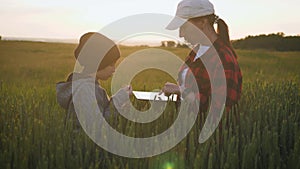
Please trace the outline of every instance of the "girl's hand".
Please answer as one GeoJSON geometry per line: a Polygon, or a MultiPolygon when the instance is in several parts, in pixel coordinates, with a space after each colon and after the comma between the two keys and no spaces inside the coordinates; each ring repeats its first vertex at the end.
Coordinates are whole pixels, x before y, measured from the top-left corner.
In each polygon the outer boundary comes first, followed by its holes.
{"type": "Polygon", "coordinates": [[[132,95],[133,94],[132,91],[132,87],[133,86],[129,85],[123,88],[128,95],[132,95]]]}

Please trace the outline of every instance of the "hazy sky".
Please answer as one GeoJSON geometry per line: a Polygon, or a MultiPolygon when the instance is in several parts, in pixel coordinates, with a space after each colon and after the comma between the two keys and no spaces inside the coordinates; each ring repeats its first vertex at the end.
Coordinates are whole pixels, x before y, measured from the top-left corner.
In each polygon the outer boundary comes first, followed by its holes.
{"type": "MultiPolygon", "coordinates": [[[[86,0],[0,0],[0,19],[1,23],[0,30],[0,34],[4,37],[21,37],[44,38],[77,38],[85,32],[90,31],[97,31],[106,25],[121,18],[135,14],[148,13],[158,13],[174,15],[179,0],[86,0]]],[[[300,14],[299,10],[300,0],[250,0],[246,1],[240,0],[211,0],[215,7],[216,14],[225,20],[229,26],[231,38],[234,39],[242,38],[248,35],[268,34],[270,33],[283,32],[287,35],[300,35],[300,14]]]]}

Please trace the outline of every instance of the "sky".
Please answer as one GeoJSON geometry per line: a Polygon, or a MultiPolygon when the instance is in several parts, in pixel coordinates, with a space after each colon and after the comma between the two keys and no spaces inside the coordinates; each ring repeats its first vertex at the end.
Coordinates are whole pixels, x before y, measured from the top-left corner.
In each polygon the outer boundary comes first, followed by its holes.
{"type": "MultiPolygon", "coordinates": [[[[179,0],[0,0],[0,19],[1,23],[0,30],[0,35],[3,37],[42,38],[63,39],[78,39],[84,33],[88,31],[97,31],[109,24],[128,16],[145,13],[157,13],[169,15],[175,15],[176,8],[179,0]]],[[[214,5],[216,13],[219,17],[225,20],[229,27],[231,39],[239,39],[251,35],[268,34],[272,33],[283,32],[287,35],[300,35],[300,14],[299,10],[300,0],[250,0],[246,1],[240,0],[210,0],[214,5]]]]}

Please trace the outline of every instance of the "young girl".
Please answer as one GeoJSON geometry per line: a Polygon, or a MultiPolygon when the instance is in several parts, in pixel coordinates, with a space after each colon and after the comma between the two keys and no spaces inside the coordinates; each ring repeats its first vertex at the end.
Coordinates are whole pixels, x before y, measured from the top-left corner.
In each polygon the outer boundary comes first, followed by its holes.
{"type": "Polygon", "coordinates": [[[110,111],[110,105],[118,107],[122,107],[122,105],[130,103],[128,98],[132,91],[130,86],[120,89],[115,95],[110,98],[107,95],[106,91],[99,84],[98,80],[106,80],[111,77],[115,70],[115,63],[120,57],[120,51],[114,42],[100,33],[94,32],[90,32],[81,36],[79,44],[74,53],[76,59],[84,69],[79,73],[71,73],[65,82],[59,82],[56,87],[57,95],[57,100],[60,106],[67,110],[66,120],[64,121],[72,122],[72,126],[76,128],[80,128],[80,124],[76,114],[77,109],[74,105],[75,100],[77,104],[86,104],[87,110],[85,110],[85,114],[94,113],[90,105],[95,101],[92,96],[94,95],[96,99],[96,103],[95,103],[105,118],[108,118],[112,114],[110,111]],[[101,61],[98,67],[99,60],[101,61]]]}

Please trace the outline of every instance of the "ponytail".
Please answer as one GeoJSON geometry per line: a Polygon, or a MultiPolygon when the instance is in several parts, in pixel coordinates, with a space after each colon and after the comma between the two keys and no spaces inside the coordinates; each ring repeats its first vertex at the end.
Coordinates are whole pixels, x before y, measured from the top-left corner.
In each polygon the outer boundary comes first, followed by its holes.
{"type": "Polygon", "coordinates": [[[229,31],[228,26],[223,19],[220,19],[217,15],[213,14],[212,14],[205,16],[201,17],[197,17],[197,19],[207,18],[210,25],[214,30],[214,25],[216,22],[217,26],[217,30],[216,32],[221,40],[230,48],[232,52],[236,59],[237,57],[237,55],[232,46],[229,36],[229,31]]]}
{"type": "Polygon", "coordinates": [[[228,47],[230,47],[235,57],[237,58],[237,55],[233,48],[231,43],[230,40],[229,35],[229,31],[228,26],[223,19],[218,18],[218,16],[215,16],[215,21],[213,22],[217,23],[217,33],[219,36],[228,47]]]}
{"type": "Polygon", "coordinates": [[[228,31],[228,27],[226,23],[225,23],[223,19],[219,19],[215,22],[217,22],[217,33],[218,33],[220,38],[228,45],[230,45],[230,40],[228,31]]]}

